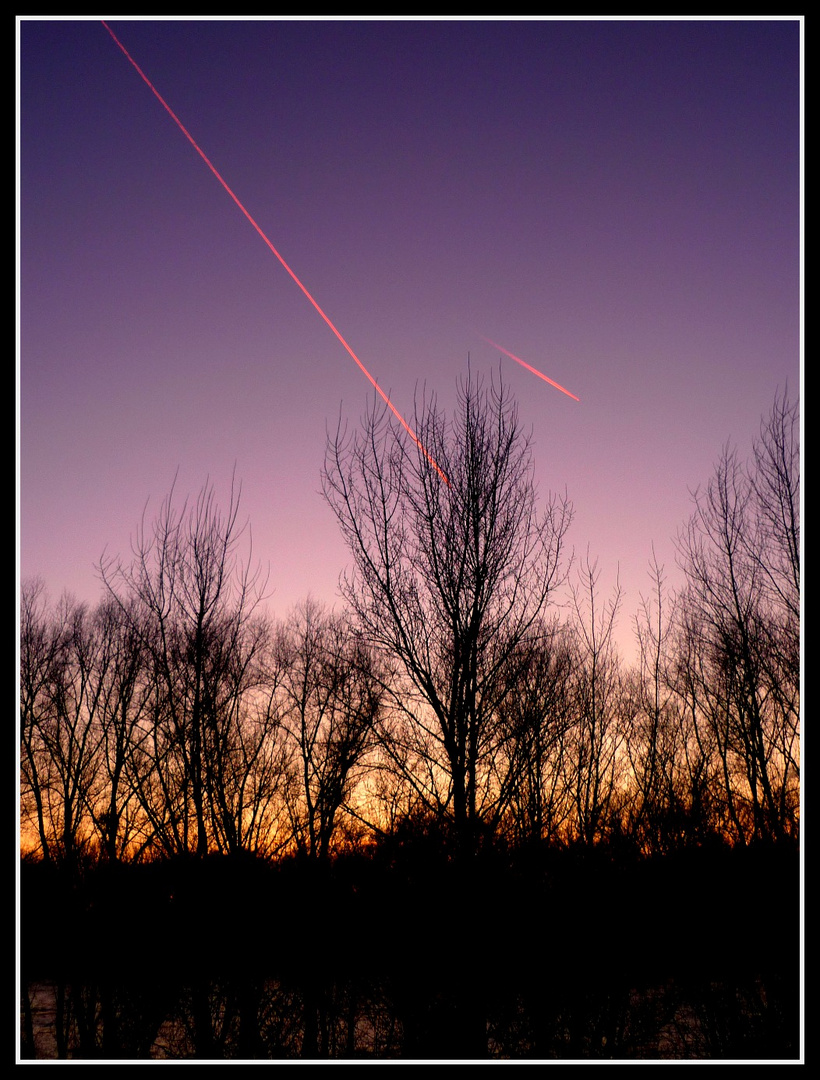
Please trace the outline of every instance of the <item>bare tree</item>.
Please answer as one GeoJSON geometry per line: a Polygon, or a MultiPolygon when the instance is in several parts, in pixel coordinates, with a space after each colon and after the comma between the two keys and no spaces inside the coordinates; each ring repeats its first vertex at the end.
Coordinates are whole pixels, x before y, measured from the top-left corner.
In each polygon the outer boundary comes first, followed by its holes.
{"type": "Polygon", "coordinates": [[[62,634],[50,617],[43,581],[32,579],[23,583],[20,606],[20,724],[21,746],[21,822],[24,848],[36,845],[43,860],[50,861],[53,856],[53,838],[50,829],[48,807],[51,772],[51,761],[43,731],[51,713],[50,684],[62,650],[62,634]]]}
{"type": "Polygon", "coordinates": [[[75,868],[93,833],[93,809],[101,766],[99,713],[101,706],[101,681],[110,662],[105,640],[87,607],[64,595],[53,612],[49,611],[40,585],[25,586],[22,599],[21,682],[22,788],[24,818],[36,823],[40,849],[45,860],[53,859],[75,868]]]}
{"type": "Polygon", "coordinates": [[[799,741],[801,644],[800,507],[799,407],[784,392],[776,395],[771,411],[762,422],[759,436],[754,442],[750,481],[754,492],[759,533],[755,548],[761,557],[766,582],[764,603],[765,616],[759,623],[762,638],[760,654],[769,696],[769,715],[773,753],[781,764],[783,779],[779,784],[779,815],[784,822],[793,821],[796,813],[796,787],[800,769],[799,741]]]}
{"type": "Polygon", "coordinates": [[[738,763],[731,750],[726,700],[720,671],[715,672],[708,651],[704,649],[704,636],[700,624],[687,605],[682,605],[678,613],[669,675],[670,683],[680,704],[681,747],[684,755],[683,774],[686,779],[686,840],[700,841],[709,834],[738,838],[744,835],[735,794],[739,784],[742,789],[742,769],[738,780],[738,763]]]}
{"type": "Polygon", "coordinates": [[[92,674],[96,687],[100,750],[100,769],[97,788],[91,809],[100,850],[106,859],[113,862],[134,851],[139,845],[144,826],[134,786],[132,750],[140,737],[140,730],[150,699],[150,681],[147,677],[146,656],[140,635],[135,625],[136,613],[123,611],[118,603],[104,599],[93,612],[93,623],[101,642],[100,661],[92,674]]]}
{"type": "Polygon", "coordinates": [[[517,412],[501,380],[487,387],[471,374],[460,384],[456,412],[449,421],[434,399],[422,399],[416,410],[417,447],[375,402],[359,434],[351,438],[341,429],[329,443],[323,478],[324,494],[336,515],[353,558],[353,570],[342,578],[342,591],[370,643],[399,663],[407,682],[395,704],[403,710],[422,745],[418,757],[428,760],[428,796],[449,814],[466,848],[474,845],[480,826],[481,787],[489,781],[499,712],[507,695],[511,658],[545,610],[562,572],[562,547],[572,512],[566,498],[551,498],[539,514],[530,443],[520,428],[517,412]]]}
{"type": "Polygon", "coordinates": [[[275,855],[287,847],[291,838],[286,802],[289,749],[286,744],[282,695],[283,672],[275,655],[275,641],[271,641],[266,622],[254,625],[261,637],[242,648],[240,654],[251,666],[237,665],[225,702],[226,717],[214,755],[214,765],[209,775],[215,844],[218,850],[233,853],[248,851],[263,855],[275,855]]]}
{"type": "Polygon", "coordinates": [[[312,857],[327,857],[336,828],[338,811],[347,804],[359,775],[364,757],[374,744],[374,732],[384,691],[371,653],[348,617],[330,613],[319,603],[310,599],[295,609],[279,635],[277,649],[279,664],[282,670],[283,724],[291,744],[291,819],[297,847],[312,857]]]}
{"type": "Polygon", "coordinates": [[[624,734],[623,708],[626,700],[622,690],[622,671],[613,638],[621,597],[619,583],[601,611],[598,601],[598,565],[587,558],[578,572],[578,583],[571,586],[575,617],[573,625],[575,631],[573,688],[575,723],[569,739],[567,778],[574,804],[573,832],[583,843],[591,844],[602,838],[606,829],[620,777],[620,752],[624,734]]]}
{"type": "Polygon", "coordinates": [[[666,586],[664,571],[653,554],[650,570],[653,588],[651,597],[642,597],[639,611],[635,618],[635,635],[639,649],[638,664],[632,683],[632,722],[626,732],[625,744],[630,766],[630,785],[632,792],[630,830],[643,850],[655,852],[668,850],[685,842],[691,825],[689,800],[691,779],[686,764],[688,750],[683,715],[685,707],[675,688],[672,674],[674,637],[676,629],[675,599],[666,586]]]}
{"type": "Polygon", "coordinates": [[[139,797],[160,848],[168,852],[206,854],[211,843],[232,849],[237,842],[235,813],[225,804],[227,759],[235,750],[239,702],[255,677],[252,661],[264,636],[254,616],[261,597],[259,572],[240,563],[237,549],[244,531],[239,522],[240,490],[232,485],[227,511],[223,513],[216,504],[213,487],[206,484],[193,506],[174,507],[173,488],[151,526],[141,525],[134,543],[131,565],[109,559],[101,564],[101,576],[112,597],[128,612],[150,658],[153,696],[145,731],[139,741],[139,797]]]}
{"type": "Polygon", "coordinates": [[[535,628],[530,640],[523,642],[516,658],[509,693],[500,711],[504,734],[494,759],[499,808],[506,820],[508,834],[515,843],[557,840],[572,808],[566,796],[565,757],[567,736],[574,722],[572,686],[574,656],[567,627],[554,620],[535,628]]]}
{"type": "Polygon", "coordinates": [[[799,604],[800,600],[797,411],[783,396],[778,396],[768,420],[763,423],[750,465],[743,465],[734,449],[726,445],[707,485],[694,493],[695,508],[689,523],[679,536],[680,561],[688,579],[685,600],[688,631],[697,647],[693,674],[700,682],[702,699],[712,702],[707,711],[720,751],[731,814],[737,838],[782,837],[796,828],[799,763],[799,604]]]}
{"type": "Polygon", "coordinates": [[[789,630],[799,629],[800,609],[800,512],[799,407],[797,402],[791,402],[786,391],[777,394],[769,415],[762,420],[760,432],[753,445],[753,457],[750,480],[756,503],[758,533],[754,551],[766,576],[772,604],[789,616],[789,630]]]}

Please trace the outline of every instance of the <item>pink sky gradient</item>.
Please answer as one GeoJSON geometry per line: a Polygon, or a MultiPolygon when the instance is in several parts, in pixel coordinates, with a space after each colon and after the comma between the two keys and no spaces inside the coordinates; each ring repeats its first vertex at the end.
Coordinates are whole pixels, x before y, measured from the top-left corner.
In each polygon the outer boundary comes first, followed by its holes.
{"type": "MultiPolygon", "coordinates": [[[[800,21],[799,20],[471,21],[109,20],[113,31],[271,242],[405,417],[412,418],[414,393],[425,386],[448,408],[467,366],[487,376],[501,368],[533,440],[539,490],[567,491],[577,511],[569,538],[577,554],[599,559],[604,596],[619,572],[624,595],[620,635],[626,652],[653,548],[673,585],[678,583],[673,538],[690,513],[690,490],[707,480],[727,439],[746,452],[779,386],[798,396],[801,376],[800,255],[800,21]],[[518,357],[581,399],[575,402],[509,358],[518,357]]],[[[24,19],[20,20],[19,574],[42,576],[53,598],[65,589],[92,603],[102,595],[95,567],[104,550],[125,556],[146,502],[150,519],[178,474],[176,492],[194,496],[208,477],[225,503],[234,466],[253,535],[253,558],[270,567],[271,611],[280,616],[309,593],[332,604],[347,552],[319,491],[327,428],[357,424],[374,390],[96,19],[24,19]]]]}

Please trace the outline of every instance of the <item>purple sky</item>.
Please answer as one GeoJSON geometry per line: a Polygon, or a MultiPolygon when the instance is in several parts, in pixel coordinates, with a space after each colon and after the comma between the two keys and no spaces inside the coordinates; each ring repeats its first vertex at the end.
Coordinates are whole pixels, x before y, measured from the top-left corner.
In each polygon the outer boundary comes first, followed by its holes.
{"type": "MultiPolygon", "coordinates": [[[[604,595],[618,572],[624,593],[620,632],[626,648],[654,546],[672,585],[677,582],[673,536],[691,513],[690,489],[707,480],[726,439],[746,451],[779,386],[800,387],[800,23],[796,21],[110,21],[111,28],[401,411],[411,416],[415,387],[426,383],[448,408],[467,365],[487,375],[500,364],[490,337],[580,397],[578,404],[504,357],[501,370],[533,435],[539,489],[567,491],[577,511],[569,539],[577,552],[599,558],[604,595]]],[[[20,575],[41,575],[54,598],[64,589],[94,603],[102,593],[94,568],[104,549],[125,556],[146,502],[150,519],[178,473],[177,492],[195,495],[208,476],[224,504],[235,464],[257,559],[270,566],[271,611],[280,615],[309,593],[333,603],[339,572],[349,560],[332,513],[318,493],[327,431],[341,417],[355,426],[373,394],[367,382],[97,20],[25,20],[20,21],[20,575]]]]}

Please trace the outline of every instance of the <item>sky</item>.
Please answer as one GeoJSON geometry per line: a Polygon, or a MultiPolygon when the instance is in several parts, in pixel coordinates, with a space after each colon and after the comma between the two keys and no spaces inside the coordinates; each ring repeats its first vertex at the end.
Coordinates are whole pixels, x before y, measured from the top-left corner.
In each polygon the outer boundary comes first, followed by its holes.
{"type": "MultiPolygon", "coordinates": [[[[532,440],[538,492],[566,492],[576,509],[568,540],[577,560],[598,560],[602,599],[621,583],[619,639],[627,657],[641,596],[650,594],[653,550],[672,588],[681,584],[673,540],[692,512],[692,490],[707,481],[727,440],[746,455],[779,387],[797,398],[801,383],[801,21],[771,18],[759,20],[179,20],[109,20],[111,29],[267,236],[405,417],[425,387],[449,411],[466,372],[504,378],[532,440]],[[528,372],[486,339],[537,368],[578,397],[577,402],[528,372]]],[[[97,567],[104,552],[126,559],[143,513],[150,522],[174,483],[180,500],[210,482],[225,507],[235,470],[252,539],[250,558],[268,572],[269,611],[278,618],[309,595],[336,604],[340,571],[351,562],[320,486],[327,436],[340,421],[355,429],[373,399],[373,388],[120,50],[99,19],[18,20],[18,576],[42,578],[53,599],[66,590],[93,605],[103,596],[97,567]]]]}

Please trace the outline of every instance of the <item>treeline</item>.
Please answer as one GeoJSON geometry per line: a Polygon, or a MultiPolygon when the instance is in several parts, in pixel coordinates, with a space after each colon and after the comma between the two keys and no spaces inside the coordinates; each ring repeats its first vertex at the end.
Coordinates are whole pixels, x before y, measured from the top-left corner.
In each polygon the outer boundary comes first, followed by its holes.
{"type": "Polygon", "coordinates": [[[39,582],[24,583],[21,602],[20,701],[22,844],[27,856],[67,867],[213,853],[275,857],[297,852],[320,860],[334,851],[360,849],[405,827],[446,830],[462,855],[492,846],[625,844],[644,854],[670,853],[718,839],[735,845],[796,839],[799,822],[800,592],[798,408],[778,395],[746,462],[727,445],[677,541],[686,586],[673,596],[655,564],[654,589],[637,615],[638,664],[625,666],[613,642],[620,596],[600,597],[594,563],[572,566],[564,545],[573,510],[566,498],[537,499],[529,444],[504,387],[467,380],[452,419],[427,400],[416,411],[418,446],[374,407],[358,433],[338,432],[328,445],[323,488],[350,548],[353,569],[341,580],[346,609],[336,613],[309,599],[281,623],[264,614],[265,580],[243,561],[239,490],[220,509],[211,486],[180,506],[172,490],[154,521],[141,523],[129,561],[102,561],[103,598],[95,608],[64,597],[52,605],[39,582]],[[556,614],[555,597],[568,585],[571,611],[556,614]]]}

